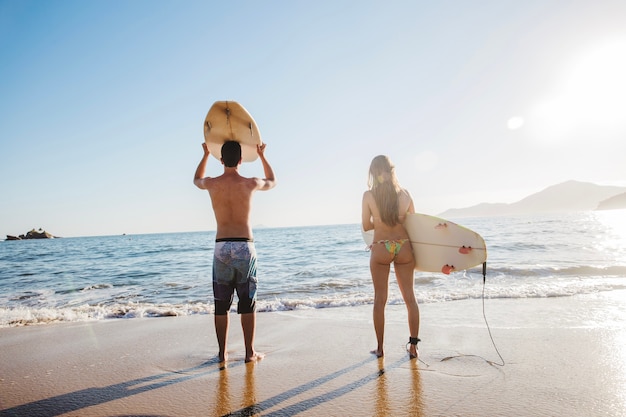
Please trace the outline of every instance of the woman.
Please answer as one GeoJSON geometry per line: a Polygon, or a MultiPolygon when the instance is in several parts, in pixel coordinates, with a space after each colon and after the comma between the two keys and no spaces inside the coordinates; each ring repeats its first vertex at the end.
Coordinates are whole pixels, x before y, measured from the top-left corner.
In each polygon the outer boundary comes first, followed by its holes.
{"type": "Polygon", "coordinates": [[[371,352],[378,357],[384,356],[383,343],[384,339],[385,311],[388,294],[388,283],[391,262],[393,263],[397,281],[408,312],[408,321],[410,336],[407,350],[411,358],[418,358],[417,348],[419,328],[419,311],[413,288],[415,263],[409,238],[403,224],[407,213],[414,213],[414,205],[409,192],[399,186],[394,167],[387,156],[379,155],[372,160],[369,172],[368,190],[363,194],[362,211],[362,226],[365,231],[374,229],[374,240],[371,246],[370,268],[374,287],[373,321],[377,340],[377,349],[371,352]]]}

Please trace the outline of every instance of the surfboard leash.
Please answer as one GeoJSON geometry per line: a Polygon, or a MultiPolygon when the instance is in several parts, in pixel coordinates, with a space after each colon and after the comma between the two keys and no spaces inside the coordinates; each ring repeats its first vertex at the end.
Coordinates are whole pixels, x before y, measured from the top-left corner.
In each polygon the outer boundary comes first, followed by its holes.
{"type": "Polygon", "coordinates": [[[502,356],[499,351],[492,335],[485,311],[485,292],[486,280],[487,262],[485,261],[482,266],[483,277],[482,300],[482,313],[492,344],[502,363],[498,363],[491,361],[486,361],[493,365],[501,366],[505,366],[505,362],[502,356]]]}
{"type": "MultiPolygon", "coordinates": [[[[501,363],[494,362],[487,359],[481,356],[477,355],[470,355],[462,354],[454,356],[449,356],[442,359],[439,361],[442,362],[459,357],[472,356],[477,357],[483,360],[490,365],[495,366],[505,366],[505,362],[503,358],[498,349],[494,339],[492,335],[488,321],[486,317],[485,308],[485,295],[486,277],[487,265],[486,261],[482,264],[483,270],[483,276],[482,301],[482,310],[483,318],[485,322],[489,335],[491,341],[494,348],[500,359],[501,363]]],[[[423,363],[428,369],[430,367],[429,363],[424,362],[420,357],[419,362],[423,363]]]]}

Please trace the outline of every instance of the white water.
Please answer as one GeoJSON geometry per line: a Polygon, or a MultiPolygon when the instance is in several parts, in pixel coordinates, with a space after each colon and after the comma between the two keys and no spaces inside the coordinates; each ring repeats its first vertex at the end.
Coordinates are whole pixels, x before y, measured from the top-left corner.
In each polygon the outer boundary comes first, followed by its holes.
{"type": "MultiPolygon", "coordinates": [[[[212,312],[211,273],[214,232],[118,236],[0,242],[0,327],[53,322],[175,315],[204,314],[212,312]]],[[[556,297],[626,289],[626,210],[613,211],[488,218],[450,219],[474,230],[485,238],[488,251],[488,267],[485,294],[488,298],[556,297]]],[[[369,255],[362,240],[359,225],[345,225],[265,229],[254,230],[259,259],[258,269],[259,287],[257,305],[259,312],[298,309],[311,309],[368,304],[374,299],[369,270],[369,255]]],[[[482,297],[482,267],[449,275],[416,272],[415,290],[420,303],[443,302],[482,297]]],[[[392,275],[390,282],[389,304],[403,303],[392,275]]]]}

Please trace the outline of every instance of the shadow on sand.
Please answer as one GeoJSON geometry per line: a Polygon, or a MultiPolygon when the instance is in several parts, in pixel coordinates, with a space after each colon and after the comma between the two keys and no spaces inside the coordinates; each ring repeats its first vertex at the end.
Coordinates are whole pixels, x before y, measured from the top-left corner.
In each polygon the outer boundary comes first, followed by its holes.
{"type": "MultiPolygon", "coordinates": [[[[190,368],[158,374],[104,387],[93,387],[24,404],[0,411],[0,417],[11,416],[55,416],[78,411],[82,409],[133,396],[146,392],[218,373],[225,373],[227,369],[216,358],[190,368]]],[[[252,405],[220,415],[226,416],[250,416],[262,413],[282,403],[357,369],[366,364],[378,360],[372,357],[327,375],[300,385],[267,399],[257,402],[255,396],[252,405]]],[[[293,415],[310,409],[326,402],[331,401],[384,376],[385,372],[398,367],[410,359],[404,358],[384,368],[384,362],[379,359],[379,370],[331,391],[299,402],[264,415],[293,415]]],[[[255,391],[254,382],[254,365],[247,369],[247,377],[250,382],[246,386],[247,390],[255,391]]],[[[235,365],[245,366],[243,362],[235,365]]]]}

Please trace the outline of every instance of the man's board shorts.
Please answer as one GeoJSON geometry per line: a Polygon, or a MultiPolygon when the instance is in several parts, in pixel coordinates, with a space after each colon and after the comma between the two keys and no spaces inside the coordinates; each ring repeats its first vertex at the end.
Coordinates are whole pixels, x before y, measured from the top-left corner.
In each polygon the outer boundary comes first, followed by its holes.
{"type": "Polygon", "coordinates": [[[256,272],[256,251],[253,241],[243,238],[216,239],[213,263],[213,289],[215,305],[215,315],[227,315],[233,302],[233,293],[237,292],[238,300],[237,313],[242,314],[255,312],[257,283],[256,272]]]}

